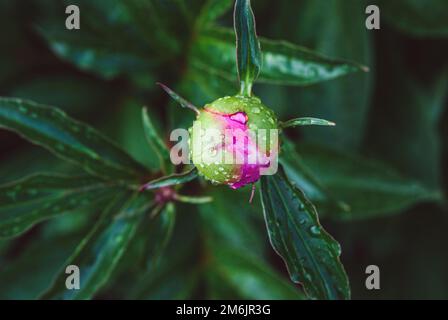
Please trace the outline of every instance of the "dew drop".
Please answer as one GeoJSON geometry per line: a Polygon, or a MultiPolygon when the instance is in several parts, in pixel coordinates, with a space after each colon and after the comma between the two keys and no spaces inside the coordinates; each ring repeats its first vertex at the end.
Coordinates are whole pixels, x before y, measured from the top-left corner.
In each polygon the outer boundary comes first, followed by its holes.
{"type": "Polygon", "coordinates": [[[341,254],[341,247],[339,243],[335,242],[334,241],[331,245],[332,248],[335,252],[336,250],[337,255],[340,256],[341,254]]]}
{"type": "Polygon", "coordinates": [[[256,107],[253,107],[251,110],[252,112],[256,114],[260,113],[260,108],[256,107]]]}
{"type": "Polygon", "coordinates": [[[317,226],[312,226],[310,229],[311,234],[316,235],[320,235],[321,232],[319,227],[317,226]]]}

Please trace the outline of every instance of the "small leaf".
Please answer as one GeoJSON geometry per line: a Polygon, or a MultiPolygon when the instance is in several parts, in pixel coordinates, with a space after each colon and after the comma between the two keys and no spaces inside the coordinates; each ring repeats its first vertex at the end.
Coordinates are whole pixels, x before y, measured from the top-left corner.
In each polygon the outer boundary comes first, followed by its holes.
{"type": "Polygon", "coordinates": [[[114,143],[93,128],[69,117],[63,112],[55,108],[42,105],[29,101],[11,98],[0,98],[0,128],[5,128],[16,132],[28,140],[49,150],[57,156],[63,159],[83,167],[88,173],[110,179],[137,180],[140,175],[147,171],[114,143]]]}
{"type": "MultiPolygon", "coordinates": [[[[257,81],[262,82],[286,85],[295,85],[300,86],[309,85],[329,80],[355,72],[364,71],[368,70],[365,66],[349,61],[329,58],[314,52],[306,48],[295,45],[285,41],[276,41],[260,38],[261,45],[263,49],[262,62],[263,67],[257,81]]],[[[202,32],[193,46],[192,65],[196,68],[231,81],[235,81],[235,71],[234,38],[231,29],[219,28],[211,28],[202,32]]]]}
{"type": "Polygon", "coordinates": [[[281,127],[284,128],[299,126],[307,126],[311,125],[326,126],[335,126],[335,123],[333,122],[321,119],[309,117],[304,117],[300,118],[297,118],[289,120],[285,122],[281,123],[281,127]]]}
{"type": "Polygon", "coordinates": [[[172,90],[165,85],[160,83],[156,83],[159,85],[178,103],[184,108],[187,108],[192,110],[197,114],[199,114],[199,112],[198,108],[180,96],[172,90]]]}
{"type": "Polygon", "coordinates": [[[31,176],[16,182],[9,183],[0,187],[0,237],[7,237],[16,236],[25,231],[35,224],[54,216],[79,209],[97,202],[107,196],[111,196],[118,190],[107,185],[102,181],[92,177],[69,177],[40,174],[31,176]]]}
{"type": "Polygon", "coordinates": [[[165,176],[149,182],[140,188],[142,190],[149,190],[172,186],[189,182],[197,178],[199,174],[195,166],[191,169],[183,173],[179,174],[174,174],[167,176],[165,176]]]}
{"type": "Polygon", "coordinates": [[[149,116],[147,108],[143,108],[142,111],[143,126],[146,139],[153,150],[157,155],[163,172],[167,172],[167,168],[169,165],[169,150],[158,133],[151,120],[149,116]]]}
{"type": "Polygon", "coordinates": [[[315,207],[306,197],[302,191],[290,183],[281,166],[278,173],[273,176],[262,176],[261,181],[261,195],[264,213],[270,240],[274,249],[283,259],[287,265],[290,276],[294,282],[302,284],[308,296],[315,299],[350,299],[350,290],[347,276],[339,259],[341,247],[320,225],[315,207]]]}
{"type": "Polygon", "coordinates": [[[132,240],[143,217],[142,213],[147,211],[150,203],[147,198],[142,194],[129,198],[129,194],[122,194],[105,210],[100,218],[91,231],[78,246],[73,254],[66,262],[51,286],[41,297],[41,299],[90,299],[106,284],[129,244],[132,240]],[[67,289],[65,284],[67,276],[64,268],[69,265],[75,265],[79,267],[81,283],[79,290],[71,290],[67,289]]]}
{"type": "Polygon", "coordinates": [[[240,93],[243,95],[251,95],[252,84],[256,79],[260,72],[262,60],[261,53],[260,43],[256,34],[255,18],[251,6],[250,0],[236,0],[234,12],[234,24],[237,47],[237,63],[238,75],[241,89],[240,93]]]}

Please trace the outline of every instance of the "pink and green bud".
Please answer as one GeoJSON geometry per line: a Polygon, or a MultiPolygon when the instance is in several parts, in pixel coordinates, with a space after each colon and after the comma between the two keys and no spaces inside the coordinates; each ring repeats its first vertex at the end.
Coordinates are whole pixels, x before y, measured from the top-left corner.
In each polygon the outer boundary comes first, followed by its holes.
{"type": "Polygon", "coordinates": [[[276,170],[277,166],[278,144],[278,122],[273,112],[268,108],[256,97],[235,96],[221,98],[205,106],[199,113],[190,131],[190,149],[192,162],[196,165],[200,174],[215,184],[226,184],[235,189],[259,181],[260,175],[276,173],[268,171],[276,170]]]}

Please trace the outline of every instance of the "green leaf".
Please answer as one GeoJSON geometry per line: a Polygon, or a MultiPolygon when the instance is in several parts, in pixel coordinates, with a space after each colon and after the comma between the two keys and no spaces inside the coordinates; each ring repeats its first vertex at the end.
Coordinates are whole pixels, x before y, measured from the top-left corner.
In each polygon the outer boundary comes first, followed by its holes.
{"type": "Polygon", "coordinates": [[[143,126],[146,139],[148,143],[156,154],[159,159],[160,167],[163,172],[167,172],[167,169],[170,163],[169,153],[169,149],[163,141],[152,122],[149,116],[147,108],[142,108],[142,114],[143,126]]]}
{"type": "Polygon", "coordinates": [[[50,287],[41,297],[43,299],[90,299],[106,284],[128,246],[132,240],[141,221],[144,213],[148,210],[150,204],[150,200],[142,194],[129,198],[129,194],[121,194],[116,200],[109,205],[91,231],[78,246],[72,256],[68,259],[50,287]],[[79,290],[71,290],[67,289],[65,284],[67,276],[64,268],[69,265],[75,265],[79,267],[81,281],[79,290]]]}
{"type": "MultiPolygon", "coordinates": [[[[303,47],[297,46],[285,41],[277,41],[260,38],[261,45],[263,49],[262,64],[263,66],[258,81],[262,82],[285,85],[296,85],[300,86],[309,85],[329,80],[355,72],[368,70],[364,66],[348,61],[328,58],[303,47]]],[[[191,62],[194,67],[211,74],[215,76],[219,76],[230,81],[235,81],[236,67],[235,69],[234,41],[234,37],[231,29],[219,28],[204,30],[199,36],[192,49],[193,53],[191,57],[191,62]]]]}
{"type": "MultiPolygon", "coordinates": [[[[201,234],[197,232],[200,228],[196,213],[190,211],[188,215],[178,214],[171,238],[159,261],[156,265],[156,269],[152,263],[151,268],[144,273],[133,274],[138,280],[133,283],[134,289],[134,293],[128,297],[132,299],[187,299],[195,296],[196,288],[200,279],[201,271],[200,265],[201,261],[200,257],[202,249],[202,245],[201,234]]],[[[176,210],[180,212],[186,212],[187,208],[176,205],[176,210]]],[[[129,270],[124,270],[126,283],[129,278],[129,270]]],[[[118,289],[121,291],[121,285],[118,289]]]]}
{"type": "Polygon", "coordinates": [[[140,188],[142,190],[150,190],[177,185],[189,182],[197,178],[199,174],[195,166],[193,168],[183,173],[179,174],[174,174],[167,176],[165,176],[149,182],[140,188]]]}
{"type": "Polygon", "coordinates": [[[316,118],[308,117],[303,117],[301,118],[297,118],[286,121],[281,123],[281,127],[284,128],[300,126],[308,126],[312,125],[325,126],[335,126],[335,123],[330,121],[316,118]]]}
{"type": "Polygon", "coordinates": [[[297,150],[300,155],[301,168],[292,164],[286,167],[289,176],[296,184],[309,192],[309,188],[301,175],[302,167],[306,168],[313,176],[316,181],[332,194],[334,198],[347,204],[350,210],[344,210],[337,208],[326,198],[313,191],[309,195],[321,213],[325,213],[326,216],[337,219],[363,219],[398,213],[423,201],[432,201],[440,199],[440,193],[429,190],[415,180],[404,177],[392,168],[376,160],[328,148],[304,144],[298,146],[297,150]]]}
{"type": "Polygon", "coordinates": [[[12,259],[8,259],[3,253],[0,259],[1,263],[0,282],[2,286],[0,293],[1,300],[30,300],[34,299],[48,286],[55,274],[79,242],[80,235],[66,234],[56,238],[35,237],[35,233],[31,241],[25,246],[20,249],[20,253],[12,259]],[[34,266],[31,272],[30,265],[34,266]]]}
{"type": "Polygon", "coordinates": [[[266,261],[265,253],[268,246],[266,239],[264,225],[259,215],[261,208],[256,203],[248,204],[248,192],[237,191],[222,187],[218,187],[212,194],[214,199],[213,203],[205,205],[199,207],[206,243],[207,254],[210,264],[207,269],[208,277],[208,285],[215,298],[276,299],[298,299],[304,296],[287,279],[272,268],[266,261]]]}
{"type": "Polygon", "coordinates": [[[382,16],[386,22],[399,30],[416,37],[448,37],[448,21],[446,18],[446,13],[448,10],[448,3],[444,0],[430,0],[426,1],[414,0],[402,0],[390,1],[378,0],[378,4],[382,16]]]}
{"type": "Polygon", "coordinates": [[[171,98],[181,105],[181,107],[186,108],[193,110],[196,114],[199,114],[199,110],[192,104],[180,96],[172,90],[165,85],[160,83],[158,83],[163,89],[165,91],[171,96],[171,98]]]}
{"type": "Polygon", "coordinates": [[[150,74],[153,66],[145,57],[143,53],[139,53],[137,48],[133,49],[127,48],[117,42],[117,39],[107,42],[99,35],[88,34],[87,36],[81,37],[77,32],[73,32],[64,28],[56,28],[52,29],[46,27],[39,30],[49,44],[52,50],[59,56],[65,60],[72,63],[82,70],[92,72],[106,79],[111,79],[119,75],[126,74],[126,75],[141,74],[143,69],[150,74]]]}
{"type": "Polygon", "coordinates": [[[30,141],[47,149],[59,157],[82,167],[89,173],[110,179],[131,180],[137,180],[140,175],[146,172],[144,168],[112,142],[92,127],[68,117],[65,113],[55,108],[42,105],[29,101],[11,98],[0,98],[0,127],[14,131],[30,141]]]}
{"type": "MultiPolygon", "coordinates": [[[[93,73],[107,79],[115,78],[120,75],[133,76],[149,76],[154,67],[163,57],[154,55],[152,45],[161,45],[164,50],[164,56],[168,57],[168,47],[163,45],[171,41],[150,41],[149,35],[142,34],[141,20],[134,16],[131,7],[137,5],[137,1],[130,0],[126,1],[117,0],[105,1],[98,1],[78,0],[77,4],[81,11],[81,28],[75,31],[64,28],[66,16],[63,12],[66,6],[74,3],[66,0],[54,5],[49,5],[41,1],[40,6],[41,14],[36,24],[38,33],[43,36],[56,55],[78,67],[79,69],[93,73]]],[[[146,24],[154,23],[152,18],[158,15],[153,11],[147,11],[146,24]]],[[[163,29],[159,24],[158,28],[152,28],[151,35],[158,37],[163,29]]],[[[144,14],[141,10],[139,18],[144,14]]]]}
{"type": "Polygon", "coordinates": [[[73,115],[80,116],[89,115],[93,114],[100,109],[105,102],[115,99],[114,94],[110,93],[111,88],[108,84],[97,81],[89,77],[81,75],[51,73],[37,78],[32,78],[15,85],[13,89],[9,93],[10,96],[34,101],[38,101],[43,104],[55,106],[73,115]]]}
{"type": "Polygon", "coordinates": [[[262,176],[261,181],[261,198],[270,241],[274,249],[284,260],[287,265],[290,276],[294,282],[302,284],[308,296],[315,299],[350,299],[350,290],[347,276],[339,259],[341,252],[340,246],[320,225],[315,207],[306,197],[302,191],[290,183],[284,172],[283,168],[279,166],[279,172],[272,176],[262,176]]]}
{"type": "Polygon", "coordinates": [[[89,206],[107,196],[111,196],[117,189],[107,185],[103,181],[90,177],[69,177],[39,174],[15,182],[9,183],[0,187],[0,237],[8,237],[15,236],[27,230],[35,224],[54,216],[79,209],[83,207],[89,206]]]}
{"type": "Polygon", "coordinates": [[[255,20],[251,5],[250,0],[236,0],[234,12],[234,25],[236,38],[237,62],[237,68],[240,85],[240,94],[245,95],[251,95],[252,85],[257,78],[260,72],[262,60],[262,55],[259,41],[256,32],[255,20]]]}
{"type": "MultiPolygon", "coordinates": [[[[147,171],[158,171],[159,165],[159,159],[154,151],[148,144],[145,134],[144,125],[142,121],[142,108],[143,102],[133,98],[128,99],[124,99],[115,107],[122,111],[114,113],[111,112],[106,119],[104,119],[103,129],[110,134],[112,139],[118,143],[131,157],[144,166],[147,171]]],[[[158,124],[160,120],[154,116],[152,119],[153,123],[158,124]]]]}

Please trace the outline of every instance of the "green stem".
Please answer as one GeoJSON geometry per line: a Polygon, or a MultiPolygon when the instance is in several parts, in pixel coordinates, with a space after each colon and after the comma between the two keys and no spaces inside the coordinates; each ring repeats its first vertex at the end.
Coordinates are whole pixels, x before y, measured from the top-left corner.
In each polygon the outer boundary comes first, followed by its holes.
{"type": "Polygon", "coordinates": [[[195,197],[182,195],[176,194],[174,197],[175,200],[181,202],[193,204],[203,204],[208,203],[213,201],[213,198],[211,197],[195,197]]]}
{"type": "Polygon", "coordinates": [[[252,82],[248,81],[241,81],[240,84],[240,95],[245,96],[246,96],[250,97],[252,94],[252,82]]]}

